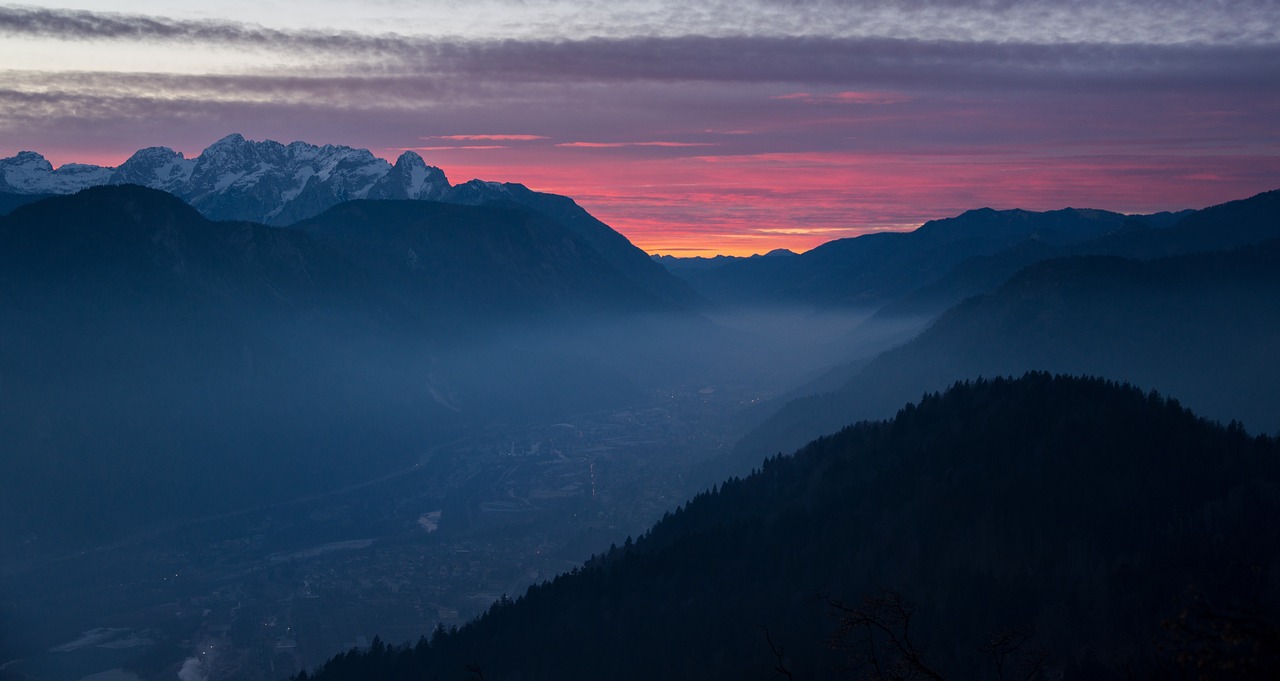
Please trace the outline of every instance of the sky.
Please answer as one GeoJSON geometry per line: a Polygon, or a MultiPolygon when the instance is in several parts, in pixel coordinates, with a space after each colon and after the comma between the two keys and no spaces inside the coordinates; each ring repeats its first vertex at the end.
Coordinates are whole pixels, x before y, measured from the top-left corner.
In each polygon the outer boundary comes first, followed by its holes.
{"type": "Polygon", "coordinates": [[[899,230],[982,206],[1039,210],[1087,206],[1130,213],[1198,208],[1280,187],[1280,2],[1219,0],[713,0],[705,3],[658,0],[442,0],[270,0],[181,3],[138,1],[0,3],[0,158],[31,149],[53,161],[118,165],[139,147],[163,145],[193,156],[224,135],[364,147],[389,160],[412,148],[456,183],[478,177],[568,195],[649,252],[689,255],[762,253],[778,247],[804,251],[828,240],[882,230],[899,230]]]}

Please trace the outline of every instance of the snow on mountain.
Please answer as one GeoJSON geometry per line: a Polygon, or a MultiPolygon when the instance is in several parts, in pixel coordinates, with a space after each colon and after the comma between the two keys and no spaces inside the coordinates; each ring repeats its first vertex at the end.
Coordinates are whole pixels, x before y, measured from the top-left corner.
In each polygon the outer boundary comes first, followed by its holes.
{"type": "Polygon", "coordinates": [[[189,180],[196,161],[192,159],[185,159],[183,154],[166,147],[149,147],[135,152],[128,160],[116,169],[109,179],[109,184],[138,184],[178,194],[189,180]]]}
{"type": "Polygon", "coordinates": [[[339,202],[365,197],[374,184],[391,170],[391,165],[366,150],[334,145],[317,146],[298,141],[287,145],[270,140],[259,142],[249,141],[239,134],[233,134],[215,142],[196,159],[186,186],[175,192],[207,216],[215,219],[252,220],[273,224],[287,224],[315,215],[339,202]]]}
{"type": "Polygon", "coordinates": [[[390,171],[375,183],[366,198],[375,199],[398,199],[441,200],[452,187],[441,169],[426,165],[421,156],[412,151],[404,151],[390,171]]]}
{"type": "Polygon", "coordinates": [[[442,200],[452,188],[442,170],[427,165],[416,152],[404,152],[393,166],[367,150],[337,145],[318,146],[298,141],[286,145],[272,140],[252,141],[234,133],[217,141],[192,160],[167,147],[151,147],[140,150],[117,168],[68,164],[54,170],[49,162],[36,152],[23,152],[0,161],[0,191],[22,194],[67,194],[95,185],[133,183],[167,191],[185,200],[209,218],[221,220],[248,220],[281,226],[311,217],[342,201],[365,198],[442,200]]]}
{"type": "Polygon", "coordinates": [[[509,186],[503,183],[475,179],[452,187],[443,200],[452,203],[468,205],[477,205],[491,201],[506,198],[511,198],[511,187],[525,189],[523,185],[513,183],[509,186]]]}
{"type": "Polygon", "coordinates": [[[90,165],[70,163],[54,169],[49,161],[39,154],[31,151],[23,151],[12,157],[0,159],[0,191],[18,194],[61,194],[72,193],[88,187],[107,183],[113,169],[90,165]]]}

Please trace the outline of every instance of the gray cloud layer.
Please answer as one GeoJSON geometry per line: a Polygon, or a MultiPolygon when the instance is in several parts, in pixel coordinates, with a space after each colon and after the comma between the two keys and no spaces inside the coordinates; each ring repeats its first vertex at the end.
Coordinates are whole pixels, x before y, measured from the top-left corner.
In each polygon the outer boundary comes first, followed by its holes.
{"type": "Polygon", "coordinates": [[[435,45],[435,57],[420,66],[445,66],[449,71],[517,80],[538,79],[632,80],[809,83],[840,85],[866,84],[987,89],[991,87],[1057,87],[1063,84],[1240,87],[1280,85],[1280,46],[1175,46],[1074,44],[1052,45],[901,40],[792,37],[746,37],[712,38],[694,36],[677,38],[596,39],[573,42],[452,43],[435,45]]]}
{"type": "MultiPolygon", "coordinates": [[[[327,77],[353,75],[432,81],[482,78],[490,82],[609,82],[625,80],[786,83],[913,88],[1038,88],[1122,86],[1144,88],[1256,88],[1280,86],[1280,44],[1150,44],[987,42],[860,37],[785,36],[703,36],[592,38],[580,40],[472,40],[373,35],[350,32],[285,31],[229,22],[168,20],[150,17],[64,10],[0,7],[0,34],[68,40],[175,41],[306,53],[327,77]]],[[[294,80],[307,77],[307,73],[292,73],[294,80]]],[[[950,4],[936,0],[924,5],[950,4]]]]}

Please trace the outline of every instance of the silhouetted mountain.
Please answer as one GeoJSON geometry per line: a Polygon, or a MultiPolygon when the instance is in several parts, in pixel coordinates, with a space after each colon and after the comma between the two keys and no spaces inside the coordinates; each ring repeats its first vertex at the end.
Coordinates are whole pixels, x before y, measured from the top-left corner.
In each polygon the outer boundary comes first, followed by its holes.
{"type": "Polygon", "coordinates": [[[1110,255],[1142,259],[1230,249],[1280,237],[1280,190],[1195,211],[1191,210],[1126,217],[1119,228],[1095,239],[1073,244],[1046,241],[1035,237],[994,254],[968,258],[938,279],[890,303],[876,313],[879,320],[915,316],[933,316],[968,297],[991,290],[1026,266],[1056,257],[1075,255],[1110,255]]]}
{"type": "Polygon", "coordinates": [[[798,255],[789,249],[775,249],[763,254],[756,254],[749,256],[740,256],[718,255],[710,257],[699,256],[689,257],[680,257],[669,255],[656,255],[650,256],[656,261],[672,272],[678,274],[685,272],[707,270],[743,260],[761,258],[787,257],[798,255]]]}
{"type": "MultiPolygon", "coordinates": [[[[186,306],[215,305],[224,302],[285,305],[307,302],[321,295],[351,291],[354,274],[350,264],[327,248],[317,246],[302,233],[243,222],[210,222],[187,204],[167,193],[132,185],[89,189],[72,196],[51,198],[18,208],[1,223],[0,278],[7,287],[30,287],[33,292],[67,297],[67,301],[132,296],[147,303],[172,302],[186,306]]],[[[113,310],[93,307],[93,312],[109,317],[113,310]]],[[[58,313],[61,308],[40,311],[58,313]]]]}
{"type": "Polygon", "coordinates": [[[1122,227],[1126,218],[1121,214],[1095,210],[1066,209],[1041,213],[1019,210],[997,211],[985,207],[948,219],[929,221],[913,232],[885,232],[832,241],[794,257],[732,259],[715,266],[670,265],[673,272],[685,278],[703,295],[715,301],[736,305],[783,304],[829,305],[874,308],[932,282],[969,257],[994,254],[1031,238],[1052,245],[1066,245],[1093,239],[1122,227]]]}
{"type": "Polygon", "coordinates": [[[929,318],[970,297],[993,290],[1027,266],[1064,255],[1064,249],[1033,237],[994,254],[974,256],[962,261],[940,278],[887,304],[876,312],[876,318],[883,320],[912,317],[929,318]]]}
{"type": "Polygon", "coordinates": [[[1166,229],[1142,229],[1124,230],[1081,245],[1073,252],[1141,258],[1150,258],[1229,249],[1280,237],[1280,190],[1273,190],[1245,199],[1230,202],[1191,212],[1166,229]]]}
{"type": "Polygon", "coordinates": [[[875,359],[837,391],[793,401],[739,444],[735,466],[740,467],[843,426],[852,419],[884,417],[905,402],[967,376],[1016,375],[1029,370],[1095,374],[1148,386],[1176,396],[1209,418],[1242,420],[1250,427],[1273,433],[1280,428],[1280,365],[1271,349],[1280,344],[1280,309],[1273,302],[1280,298],[1280,240],[1227,252],[1207,253],[1147,261],[1098,256],[1053,259],[1028,267],[989,295],[972,298],[946,312],[918,338],[875,359]]]}
{"type": "MultiPolygon", "coordinates": [[[[1016,667],[1021,654],[1044,649],[1047,678],[1122,678],[1129,663],[1138,670],[1158,652],[1164,621],[1177,617],[1192,595],[1225,611],[1241,607],[1276,618],[1276,542],[1280,540],[1280,446],[1197,418],[1175,402],[1102,380],[1031,374],[1020,379],[967,382],[902,409],[892,421],[860,424],[811,443],[793,456],[775,457],[744,480],[731,480],[668,515],[647,534],[513,600],[502,598],[480,619],[456,631],[439,630],[410,649],[383,645],[341,654],[305,678],[322,681],[466,678],[468,666],[488,680],[773,678],[780,664],[798,679],[860,678],[865,669],[843,668],[870,650],[860,626],[840,637],[838,614],[821,599],[824,595],[887,625],[870,639],[884,645],[886,633],[902,633],[889,596],[877,603],[859,600],[888,588],[914,602],[907,647],[942,678],[996,678],[996,658],[984,649],[999,631],[1034,632],[1021,651],[1004,659],[1002,674],[1016,667]]],[[[1243,654],[1274,663],[1267,652],[1244,647],[1243,654]]],[[[879,647],[882,666],[903,658],[879,647]]]]}
{"type": "Polygon", "coordinates": [[[547,215],[581,238],[634,283],[657,297],[691,307],[700,307],[706,302],[684,281],[671,275],[625,237],[591,215],[568,197],[533,191],[521,184],[472,181],[455,187],[442,200],[452,203],[475,205],[492,202],[514,202],[547,215]]]}
{"type": "Polygon", "coordinates": [[[389,292],[430,322],[459,317],[480,318],[476,322],[551,321],[561,316],[586,311],[614,315],[679,309],[674,303],[649,292],[624,275],[582,238],[544,214],[510,202],[472,206],[423,201],[356,201],[338,205],[317,217],[294,226],[347,255],[389,292]]]}

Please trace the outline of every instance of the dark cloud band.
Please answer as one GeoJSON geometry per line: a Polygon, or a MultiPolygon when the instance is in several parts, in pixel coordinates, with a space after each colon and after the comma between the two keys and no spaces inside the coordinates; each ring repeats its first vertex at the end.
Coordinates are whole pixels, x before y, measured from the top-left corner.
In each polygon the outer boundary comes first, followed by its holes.
{"type": "Polygon", "coordinates": [[[1056,87],[1064,83],[1226,87],[1280,85],[1280,46],[1174,46],[1069,44],[1053,45],[902,40],[793,37],[743,37],[715,38],[692,36],[677,38],[596,39],[571,42],[448,43],[436,45],[436,66],[448,65],[449,70],[511,80],[544,79],[698,81],[804,83],[839,85],[890,84],[899,87],[1056,87]]]}

